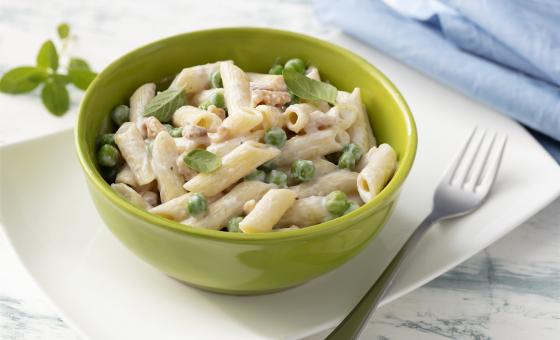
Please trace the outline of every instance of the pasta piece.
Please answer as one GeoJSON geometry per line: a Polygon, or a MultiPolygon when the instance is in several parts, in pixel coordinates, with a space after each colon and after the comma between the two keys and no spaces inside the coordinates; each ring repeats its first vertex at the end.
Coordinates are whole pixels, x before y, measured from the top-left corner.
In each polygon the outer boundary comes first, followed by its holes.
{"type": "Polygon", "coordinates": [[[230,61],[220,63],[220,71],[224,90],[224,94],[226,106],[230,115],[236,115],[238,110],[250,107],[251,99],[248,75],[242,70],[230,61]]]}
{"type": "Polygon", "coordinates": [[[250,71],[247,75],[250,82],[250,88],[252,89],[276,91],[287,91],[287,87],[285,83],[282,75],[276,75],[257,73],[250,73],[250,71]]]}
{"type": "Polygon", "coordinates": [[[265,131],[273,127],[283,127],[285,123],[285,117],[281,110],[276,107],[268,105],[259,105],[255,108],[262,114],[262,127],[265,131]]]}
{"type": "Polygon", "coordinates": [[[250,173],[260,165],[276,157],[280,154],[280,150],[272,146],[267,145],[250,141],[247,141],[236,148],[225,156],[222,160],[222,166],[214,172],[208,173],[200,173],[186,183],[183,188],[191,192],[198,192],[207,196],[211,196],[217,194],[250,173]]]}
{"type": "Polygon", "coordinates": [[[149,212],[156,214],[165,218],[177,221],[182,221],[188,217],[188,210],[186,210],[188,199],[193,193],[186,193],[182,195],[174,198],[155,207],[150,209],[149,212]]]}
{"type": "Polygon", "coordinates": [[[136,127],[143,137],[146,137],[146,132],[144,122],[145,119],[143,115],[145,107],[152,98],[155,97],[156,85],[153,83],[148,83],[139,87],[133,94],[130,99],[130,122],[134,123],[136,127]]]}
{"type": "Polygon", "coordinates": [[[246,134],[250,131],[257,126],[262,123],[263,118],[262,114],[258,110],[250,108],[245,108],[243,109],[238,109],[234,115],[228,111],[229,115],[223,122],[218,132],[223,134],[221,140],[226,138],[240,136],[246,134]]]}
{"type": "Polygon", "coordinates": [[[235,186],[232,190],[216,201],[209,205],[207,213],[201,218],[189,217],[180,223],[195,227],[217,230],[221,229],[227,222],[230,218],[241,215],[243,211],[243,206],[245,202],[251,199],[260,199],[273,185],[257,181],[245,181],[235,186]]]}
{"type": "Polygon", "coordinates": [[[352,104],[356,107],[358,114],[356,119],[352,125],[348,128],[348,132],[351,138],[352,142],[357,144],[363,151],[368,150],[372,147],[376,145],[376,140],[373,134],[372,130],[367,113],[363,104],[361,100],[361,93],[359,88],[355,88],[348,98],[348,102],[352,104]]]}
{"type": "Polygon", "coordinates": [[[311,159],[335,152],[341,150],[347,139],[347,135],[344,130],[331,129],[327,129],[310,134],[298,136],[296,136],[288,140],[282,149],[282,153],[275,162],[279,165],[283,165],[292,164],[295,160],[302,159],[311,159]]]}
{"type": "Polygon", "coordinates": [[[175,137],[174,140],[176,147],[177,152],[180,154],[189,153],[187,152],[191,151],[196,148],[199,144],[192,140],[182,137],[175,137]]]}
{"type": "Polygon", "coordinates": [[[184,157],[189,152],[184,152],[179,155],[176,160],[177,171],[183,176],[184,181],[187,181],[194,177],[197,173],[195,171],[188,167],[184,161],[184,157]]]}
{"type": "Polygon", "coordinates": [[[336,125],[338,121],[338,117],[324,113],[324,112],[318,110],[312,112],[309,116],[309,120],[308,124],[304,128],[305,133],[311,133],[328,128],[332,127],[336,125]]]}
{"type": "Polygon", "coordinates": [[[171,84],[169,88],[172,89],[184,89],[186,93],[193,93],[201,91],[210,87],[210,75],[214,72],[219,70],[219,63],[210,63],[208,64],[200,65],[184,68],[175,78],[171,84]]]}
{"type": "Polygon", "coordinates": [[[195,93],[189,97],[188,103],[192,105],[197,107],[201,104],[210,100],[211,96],[215,94],[215,93],[219,93],[224,94],[224,89],[222,88],[215,88],[211,89],[205,90],[195,93]]]}
{"type": "Polygon", "coordinates": [[[111,188],[116,192],[123,198],[132,204],[142,209],[146,210],[152,207],[143,199],[143,198],[140,194],[133,189],[127,185],[123,183],[115,183],[111,184],[111,188]]]}
{"type": "Polygon", "coordinates": [[[243,208],[243,212],[246,216],[247,215],[255,208],[256,204],[255,198],[250,200],[244,203],[243,208]]]}
{"type": "Polygon", "coordinates": [[[166,127],[156,118],[154,117],[147,117],[145,120],[146,134],[148,139],[154,139],[160,131],[167,131],[166,127]]]}
{"type": "Polygon", "coordinates": [[[364,169],[366,165],[367,165],[372,154],[376,151],[377,147],[375,146],[373,146],[361,157],[357,165],[356,166],[356,170],[359,172],[364,169]]]}
{"type": "Polygon", "coordinates": [[[325,198],[322,196],[311,196],[306,198],[298,199],[295,202],[285,213],[277,224],[278,228],[296,225],[304,227],[321,223],[330,219],[332,216],[327,210],[324,203],[325,198]]]}
{"type": "Polygon", "coordinates": [[[260,105],[283,106],[291,101],[291,97],[289,93],[285,91],[276,91],[253,89],[255,90],[251,90],[251,106],[254,107],[260,105]]]}
{"type": "Polygon", "coordinates": [[[182,186],[183,182],[183,177],[179,172],[176,165],[177,153],[175,142],[168,132],[163,131],[158,134],[153,143],[152,156],[152,166],[157,179],[160,196],[162,202],[166,202],[185,193],[185,191],[182,186]]]}
{"type": "Polygon", "coordinates": [[[222,120],[215,114],[205,110],[200,109],[196,107],[187,105],[183,106],[174,112],[172,120],[174,126],[179,126],[184,127],[189,124],[191,125],[200,127],[205,129],[209,132],[216,132],[221,124],[222,124],[222,120]]]}
{"type": "Polygon", "coordinates": [[[314,66],[310,66],[306,71],[305,73],[307,77],[314,80],[321,81],[321,78],[318,69],[314,66]]]}
{"type": "Polygon", "coordinates": [[[262,116],[259,111],[251,108],[251,97],[248,76],[240,68],[236,66],[231,62],[220,62],[220,69],[224,90],[225,101],[228,112],[228,116],[223,122],[219,132],[220,136],[222,140],[227,138],[239,136],[245,134],[262,122],[262,116]]]}
{"type": "Polygon", "coordinates": [[[239,228],[245,233],[251,233],[270,232],[274,226],[280,219],[282,216],[294,203],[296,196],[294,192],[288,189],[271,189],[260,199],[254,208],[239,224],[239,228]]]}
{"type": "Polygon", "coordinates": [[[219,108],[214,105],[210,105],[209,107],[208,105],[207,111],[212,113],[219,117],[221,120],[225,119],[226,115],[225,110],[221,108],[219,108]]]}
{"type": "Polygon", "coordinates": [[[310,160],[314,163],[315,169],[315,178],[316,178],[320,177],[337,170],[338,168],[336,165],[323,158],[315,158],[310,160]]]}
{"type": "Polygon", "coordinates": [[[337,190],[347,193],[351,193],[356,191],[356,182],[358,177],[358,173],[346,170],[338,170],[316,178],[314,180],[297,185],[289,188],[297,194],[298,198],[303,198],[311,196],[326,196],[331,192],[337,190]]]}
{"type": "Polygon", "coordinates": [[[258,130],[245,135],[244,135],[222,142],[218,143],[214,143],[208,146],[207,150],[221,157],[225,156],[227,154],[243,143],[247,141],[259,142],[263,138],[264,134],[264,130],[258,130]]]}
{"type": "Polygon", "coordinates": [[[296,133],[298,133],[305,128],[309,121],[309,117],[312,112],[317,110],[315,106],[309,104],[303,103],[305,104],[295,104],[291,105],[285,110],[284,114],[286,118],[286,122],[287,128],[296,133]]]}
{"type": "Polygon", "coordinates": [[[359,110],[356,106],[348,104],[342,103],[331,108],[326,114],[337,118],[338,126],[343,129],[347,129],[351,127],[357,119],[359,114],[359,110]]]}
{"type": "Polygon", "coordinates": [[[126,162],[134,174],[136,180],[139,185],[147,184],[151,182],[155,179],[143,138],[139,131],[133,123],[127,122],[122,125],[115,134],[115,142],[118,146],[121,153],[126,162]]]}
{"type": "Polygon", "coordinates": [[[125,165],[125,166],[121,168],[117,175],[115,179],[115,183],[123,183],[128,185],[132,187],[136,187],[139,185],[138,184],[135,178],[134,174],[128,165],[125,165]]]}
{"type": "Polygon", "coordinates": [[[359,173],[357,180],[357,186],[359,194],[363,201],[367,203],[377,195],[384,187],[393,175],[396,169],[397,162],[396,155],[392,147],[387,144],[382,144],[370,155],[367,166],[359,173]]]}

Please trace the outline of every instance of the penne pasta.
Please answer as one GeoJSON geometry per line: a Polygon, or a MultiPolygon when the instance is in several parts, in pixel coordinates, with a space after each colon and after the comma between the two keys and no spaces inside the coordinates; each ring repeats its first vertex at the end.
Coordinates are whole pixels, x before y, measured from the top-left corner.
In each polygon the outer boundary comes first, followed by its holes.
{"type": "Polygon", "coordinates": [[[361,101],[361,93],[359,88],[355,88],[348,98],[348,102],[352,104],[356,109],[358,113],[356,119],[352,125],[348,128],[348,132],[352,141],[358,145],[363,151],[368,150],[372,147],[376,145],[376,140],[373,134],[369,119],[367,114],[361,101]]]}
{"type": "Polygon", "coordinates": [[[186,225],[196,227],[217,230],[221,229],[227,222],[230,218],[241,215],[243,211],[243,206],[245,202],[251,199],[260,199],[273,185],[257,181],[246,181],[237,185],[230,191],[222,197],[209,205],[207,213],[201,218],[190,217],[180,222],[186,225]]]}
{"type": "Polygon", "coordinates": [[[177,221],[182,221],[188,217],[187,202],[192,193],[186,193],[165,202],[157,206],[150,209],[149,212],[153,213],[162,217],[177,221]]]}
{"type": "Polygon", "coordinates": [[[295,104],[291,105],[285,110],[284,114],[286,118],[286,124],[287,128],[296,133],[298,133],[305,128],[308,123],[309,123],[310,115],[312,112],[317,110],[317,108],[310,104],[305,103],[301,104],[295,104]]]}
{"type": "Polygon", "coordinates": [[[285,124],[285,117],[282,111],[276,107],[268,105],[259,105],[255,108],[262,114],[262,129],[267,130],[273,127],[283,127],[285,124]]]}
{"type": "Polygon", "coordinates": [[[162,131],[157,136],[154,141],[152,151],[152,167],[156,177],[160,194],[160,198],[162,202],[166,202],[185,193],[185,191],[182,186],[183,182],[183,178],[177,169],[176,160],[178,155],[176,149],[175,142],[168,132],[162,131]]]}
{"type": "Polygon", "coordinates": [[[264,134],[264,130],[258,130],[251,133],[244,135],[222,142],[212,144],[208,146],[207,150],[221,157],[222,157],[229,153],[237,147],[243,143],[248,141],[259,142],[263,138],[264,134]]]}
{"type": "Polygon", "coordinates": [[[172,89],[184,89],[186,93],[192,93],[201,91],[206,89],[210,87],[210,82],[209,78],[212,73],[219,70],[219,63],[210,63],[208,64],[200,65],[184,68],[175,78],[171,84],[169,88],[172,89]]]}
{"type": "Polygon", "coordinates": [[[346,170],[337,170],[322,176],[316,176],[314,180],[300,184],[289,188],[297,194],[297,198],[303,198],[311,196],[324,196],[333,191],[338,190],[347,193],[351,193],[356,191],[356,182],[358,177],[358,173],[346,170]]]}
{"type": "Polygon", "coordinates": [[[115,141],[123,157],[133,173],[139,186],[152,182],[155,178],[151,166],[147,150],[141,134],[133,123],[127,122],[122,125],[115,134],[115,141]]]}
{"type": "Polygon", "coordinates": [[[220,71],[224,90],[224,94],[226,106],[230,115],[234,115],[237,114],[239,110],[249,108],[251,103],[251,99],[248,75],[230,61],[220,63],[220,71]]]}
{"type": "Polygon", "coordinates": [[[276,161],[277,164],[282,165],[290,164],[299,159],[310,159],[332,153],[341,150],[347,139],[343,130],[331,129],[325,129],[327,130],[318,131],[314,133],[294,137],[288,140],[282,149],[282,153],[276,161]]]}
{"type": "Polygon", "coordinates": [[[278,156],[280,152],[277,148],[256,142],[249,141],[240,145],[225,156],[222,160],[222,166],[216,171],[209,173],[200,173],[185,183],[184,188],[189,191],[201,193],[206,196],[211,196],[219,193],[253,171],[260,165],[278,156]]]}
{"type": "Polygon", "coordinates": [[[209,132],[216,132],[221,124],[222,124],[222,120],[215,114],[205,110],[200,109],[196,107],[186,105],[188,106],[183,106],[174,112],[172,120],[173,125],[183,127],[189,125],[197,126],[205,129],[209,132]]]}
{"type": "Polygon", "coordinates": [[[279,221],[276,226],[277,228],[288,227],[293,225],[297,225],[301,227],[305,227],[321,223],[331,218],[330,214],[325,207],[325,198],[321,196],[311,196],[307,198],[297,199],[291,207],[286,212],[279,221]]]}
{"type": "Polygon", "coordinates": [[[197,107],[203,103],[209,101],[212,96],[217,93],[224,94],[224,89],[222,88],[214,88],[212,89],[204,90],[197,93],[195,93],[189,96],[189,98],[188,103],[192,105],[193,106],[197,107]]]}
{"type": "Polygon", "coordinates": [[[250,108],[245,108],[243,109],[238,109],[235,114],[230,114],[223,122],[220,128],[224,130],[227,138],[234,137],[246,134],[250,132],[254,128],[261,124],[263,119],[262,114],[258,110],[250,108]]]}
{"type": "Polygon", "coordinates": [[[130,122],[134,123],[136,127],[143,137],[145,137],[146,133],[144,122],[145,119],[143,115],[145,107],[151,99],[155,97],[156,85],[153,83],[148,83],[139,87],[133,94],[130,99],[130,116],[129,118],[130,122]]]}
{"type": "Polygon", "coordinates": [[[359,113],[358,109],[353,105],[343,103],[335,105],[325,114],[335,117],[337,121],[337,125],[341,128],[345,130],[349,128],[353,125],[357,118],[359,113]]]}
{"type": "Polygon", "coordinates": [[[252,73],[248,72],[247,74],[250,84],[250,88],[253,89],[275,91],[287,91],[287,87],[285,83],[282,75],[276,75],[257,73],[252,73]]]}
{"type": "Polygon", "coordinates": [[[387,144],[382,144],[372,152],[369,158],[368,163],[359,174],[357,180],[357,189],[362,200],[367,203],[377,195],[384,187],[393,175],[396,169],[397,161],[395,151],[387,144]]]}
{"type": "Polygon", "coordinates": [[[281,217],[294,203],[296,196],[294,192],[288,189],[271,189],[260,199],[251,211],[239,224],[239,228],[245,233],[251,233],[270,232],[274,226],[280,219],[281,217]]]}
{"type": "Polygon", "coordinates": [[[127,201],[132,204],[142,209],[146,210],[152,207],[144,200],[144,198],[140,194],[133,189],[127,185],[123,183],[115,183],[111,184],[111,188],[127,201]]]}
{"type": "Polygon", "coordinates": [[[337,170],[338,169],[336,165],[323,158],[315,158],[310,160],[314,163],[315,169],[315,177],[320,177],[337,170]]]}

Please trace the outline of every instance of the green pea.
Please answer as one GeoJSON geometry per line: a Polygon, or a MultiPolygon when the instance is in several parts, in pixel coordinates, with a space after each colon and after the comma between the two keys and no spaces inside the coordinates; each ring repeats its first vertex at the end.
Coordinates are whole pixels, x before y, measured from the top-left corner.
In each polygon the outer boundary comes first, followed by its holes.
{"type": "Polygon", "coordinates": [[[345,152],[349,152],[353,154],[357,161],[358,160],[362,157],[362,151],[360,147],[356,144],[355,143],[351,143],[344,146],[342,151],[345,152]]]}
{"type": "Polygon", "coordinates": [[[362,157],[362,150],[358,145],[354,143],[349,144],[345,145],[339,158],[338,163],[338,167],[342,169],[352,169],[355,165],[358,160],[362,157]]]}
{"type": "Polygon", "coordinates": [[[270,68],[270,69],[268,73],[270,74],[277,75],[281,75],[283,71],[284,67],[282,65],[276,64],[270,68]]]}
{"type": "Polygon", "coordinates": [[[223,86],[221,75],[219,71],[214,71],[210,76],[210,80],[212,87],[217,88],[222,88],[223,86]]]}
{"type": "Polygon", "coordinates": [[[277,127],[273,127],[273,128],[267,130],[264,136],[264,140],[266,144],[272,145],[277,147],[279,148],[283,147],[286,142],[287,138],[287,136],[285,132],[282,128],[277,127]]]}
{"type": "Polygon", "coordinates": [[[240,222],[244,219],[241,217],[232,217],[227,223],[227,228],[229,232],[241,232],[241,229],[240,231],[239,226],[240,222]]]}
{"type": "Polygon", "coordinates": [[[113,146],[117,146],[116,145],[114,138],[114,134],[112,133],[104,133],[106,134],[101,134],[96,137],[96,149],[98,149],[102,147],[103,145],[108,144],[113,146]]]}
{"type": "Polygon", "coordinates": [[[129,107],[125,105],[118,105],[112,110],[111,114],[111,118],[114,123],[118,126],[122,125],[124,123],[129,121],[130,111],[129,107]]]}
{"type": "Polygon", "coordinates": [[[349,207],[344,211],[343,215],[350,213],[350,212],[355,210],[359,208],[360,207],[357,203],[353,201],[349,201],[349,207]]]}
{"type": "Polygon", "coordinates": [[[169,132],[174,128],[173,125],[172,125],[168,123],[162,125],[165,127],[168,132],[169,132]]]}
{"type": "Polygon", "coordinates": [[[325,206],[327,211],[335,215],[341,215],[349,208],[350,204],[347,199],[346,193],[337,190],[332,192],[326,196],[325,201],[325,206]]]}
{"type": "Polygon", "coordinates": [[[294,58],[287,61],[284,66],[285,69],[292,69],[298,72],[303,74],[305,71],[305,64],[303,60],[298,58],[294,58]]]}
{"type": "Polygon", "coordinates": [[[272,161],[274,160],[270,160],[260,165],[257,169],[260,170],[267,172],[269,172],[272,170],[277,168],[277,165],[272,161]]]}
{"type": "Polygon", "coordinates": [[[209,101],[205,101],[200,104],[199,104],[198,108],[202,109],[203,110],[207,110],[210,105],[212,105],[209,101]]]}
{"type": "Polygon", "coordinates": [[[224,95],[220,92],[216,91],[210,96],[209,101],[211,105],[215,105],[216,107],[224,109],[225,107],[225,102],[224,95]]]}
{"type": "Polygon", "coordinates": [[[269,183],[275,184],[280,187],[286,187],[288,178],[287,174],[280,170],[278,170],[274,169],[269,172],[266,179],[266,182],[269,183]]]}
{"type": "Polygon", "coordinates": [[[187,203],[187,209],[189,214],[196,217],[198,215],[207,211],[208,209],[208,205],[207,201],[203,195],[199,193],[195,193],[189,197],[187,203]]]}
{"type": "Polygon", "coordinates": [[[252,181],[251,180],[264,182],[266,177],[266,175],[265,171],[257,169],[251,173],[249,175],[245,176],[245,180],[250,181],[252,181]]]}
{"type": "Polygon", "coordinates": [[[341,169],[353,169],[356,163],[356,159],[354,155],[350,152],[343,152],[338,161],[338,167],[341,169]]]}
{"type": "Polygon", "coordinates": [[[313,162],[309,160],[297,160],[292,164],[291,169],[291,173],[294,178],[302,182],[308,181],[314,178],[315,172],[315,167],[313,162]]]}
{"type": "Polygon", "coordinates": [[[169,135],[170,133],[171,137],[182,137],[183,129],[182,127],[179,127],[175,128],[171,128],[173,129],[169,130],[169,135]]]}
{"type": "Polygon", "coordinates": [[[108,144],[104,144],[99,150],[97,156],[98,161],[101,166],[108,167],[113,167],[117,165],[120,155],[118,150],[115,146],[108,144]]]}

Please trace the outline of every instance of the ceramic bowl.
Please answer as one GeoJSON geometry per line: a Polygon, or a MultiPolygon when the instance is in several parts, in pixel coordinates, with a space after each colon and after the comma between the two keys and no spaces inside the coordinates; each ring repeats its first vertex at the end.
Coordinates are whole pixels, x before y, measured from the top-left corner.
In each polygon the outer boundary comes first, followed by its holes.
{"type": "Polygon", "coordinates": [[[117,238],[142,259],[172,277],[197,287],[216,292],[232,294],[255,294],[277,291],[298,285],[330,271],[346,262],[370,242],[383,226],[389,217],[400,189],[412,166],[416,150],[417,139],[414,121],[406,102],[392,83],[376,68],[360,57],[342,48],[315,38],[290,32],[258,28],[227,28],[193,32],[175,36],[146,45],[123,56],[104,69],[89,87],[81,104],[75,135],[77,151],[93,201],[101,217],[117,238]],[[161,81],[162,86],[184,67],[211,62],[230,59],[246,71],[266,72],[277,58],[284,59],[298,57],[318,67],[322,76],[341,90],[350,91],[355,87],[361,87],[363,101],[367,108],[374,133],[379,143],[388,143],[397,151],[398,167],[393,178],[377,197],[360,208],[342,217],[317,225],[289,232],[257,234],[230,233],[189,227],[154,215],[135,207],[118,196],[103,179],[95,164],[95,136],[107,128],[109,112],[115,105],[126,102],[136,88],[147,82],[161,81]]]}

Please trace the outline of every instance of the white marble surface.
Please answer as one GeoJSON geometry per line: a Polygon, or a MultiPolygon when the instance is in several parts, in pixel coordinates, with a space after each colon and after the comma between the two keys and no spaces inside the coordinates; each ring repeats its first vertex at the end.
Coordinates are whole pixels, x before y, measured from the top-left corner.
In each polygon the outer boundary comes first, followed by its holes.
{"type": "MultiPolygon", "coordinates": [[[[504,238],[453,270],[419,289],[381,309],[371,321],[364,333],[363,339],[558,339],[560,335],[560,198],[504,238]]],[[[115,58],[138,45],[166,36],[194,29],[222,26],[249,25],[277,27],[318,35],[328,33],[332,28],[322,26],[314,19],[306,1],[228,1],[206,0],[202,2],[188,1],[71,1],[8,1],[0,1],[0,73],[16,65],[33,64],[35,52],[45,38],[54,35],[54,28],[60,21],[68,21],[79,38],[76,43],[75,53],[87,57],[98,70],[115,58]]],[[[61,320],[49,305],[10,252],[4,239],[0,236],[0,339],[78,339],[78,335],[61,320]]],[[[73,108],[64,118],[54,118],[44,111],[37,93],[21,96],[0,95],[0,110],[3,117],[0,126],[0,146],[73,126],[80,92],[72,92],[73,108]]]]}

